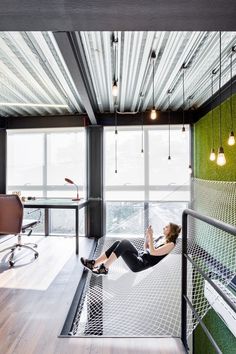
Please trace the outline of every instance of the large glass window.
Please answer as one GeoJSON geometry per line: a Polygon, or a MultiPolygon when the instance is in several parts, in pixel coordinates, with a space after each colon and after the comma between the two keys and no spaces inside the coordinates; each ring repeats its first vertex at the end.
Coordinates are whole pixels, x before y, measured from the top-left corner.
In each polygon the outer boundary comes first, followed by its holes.
{"type": "Polygon", "coordinates": [[[21,134],[12,134],[8,135],[8,139],[7,154],[8,158],[7,167],[7,175],[8,189],[12,187],[13,188],[20,186],[39,186],[42,191],[43,185],[43,179],[44,157],[44,134],[40,133],[30,134],[25,133],[21,134]]]}
{"type": "Polygon", "coordinates": [[[104,155],[105,167],[105,186],[104,186],[107,209],[107,232],[112,235],[123,234],[127,236],[131,234],[136,235],[143,234],[143,231],[147,224],[152,223],[159,233],[164,224],[170,221],[181,223],[181,216],[182,210],[186,207],[190,197],[190,189],[189,160],[190,156],[189,147],[189,130],[187,126],[184,136],[180,126],[171,126],[170,153],[172,159],[168,162],[169,148],[169,138],[168,126],[156,126],[154,127],[144,127],[143,134],[141,127],[119,127],[117,136],[114,132],[114,128],[105,128],[105,138],[104,155]],[[117,173],[114,172],[117,165],[117,173]],[[141,151],[143,146],[143,154],[141,151]]]}
{"type": "MultiPolygon", "coordinates": [[[[65,177],[69,178],[78,184],[80,196],[85,198],[85,133],[83,128],[76,129],[40,130],[14,131],[8,131],[7,148],[7,189],[9,193],[16,191],[20,191],[22,196],[49,197],[66,197],[71,198],[76,197],[76,190],[75,186],[66,184],[65,177]]],[[[74,214],[69,210],[52,210],[50,219],[51,233],[56,234],[65,233],[74,234],[74,214]]]]}
{"type": "Polygon", "coordinates": [[[114,129],[109,128],[105,128],[105,144],[104,148],[105,172],[105,194],[106,200],[130,200],[177,201],[189,201],[189,191],[190,179],[188,167],[189,165],[189,132],[187,126],[184,136],[179,126],[171,126],[171,160],[168,161],[168,126],[159,126],[157,127],[145,127],[142,139],[142,131],[140,127],[120,127],[117,135],[114,134],[114,129]],[[116,146],[115,145],[117,139],[117,155],[115,151],[116,146]],[[145,152],[141,153],[142,144],[145,152]],[[117,173],[115,173],[115,167],[117,164],[117,173]]]}

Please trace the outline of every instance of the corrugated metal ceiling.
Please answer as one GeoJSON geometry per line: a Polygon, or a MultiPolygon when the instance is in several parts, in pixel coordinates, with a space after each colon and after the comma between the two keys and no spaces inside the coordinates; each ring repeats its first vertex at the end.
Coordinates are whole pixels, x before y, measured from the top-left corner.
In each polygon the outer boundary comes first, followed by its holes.
{"type": "MultiPolygon", "coordinates": [[[[117,100],[118,111],[123,112],[145,111],[152,108],[152,69],[150,57],[152,50],[156,52],[157,58],[155,62],[154,95],[156,108],[160,110],[166,110],[168,106],[168,90],[172,89],[171,100],[171,110],[177,110],[181,108],[183,103],[182,84],[182,63],[188,64],[185,70],[185,110],[190,106],[198,107],[211,96],[211,71],[219,67],[219,32],[81,32],[77,34],[81,40],[90,75],[95,96],[92,100],[97,104],[94,108],[95,113],[114,112],[114,99],[112,95],[112,84],[115,69],[113,37],[118,39],[117,47],[116,75],[118,80],[119,92],[117,100]]],[[[75,85],[55,40],[53,33],[49,32],[0,32],[0,116],[51,115],[72,114],[76,112],[83,113],[84,109],[79,93],[79,89],[75,85]]],[[[222,85],[230,79],[229,65],[232,47],[236,45],[236,32],[222,32],[222,85]]],[[[215,75],[214,91],[218,90],[219,84],[218,75],[215,75]]],[[[234,59],[233,75],[236,75],[236,53],[234,59]]]]}

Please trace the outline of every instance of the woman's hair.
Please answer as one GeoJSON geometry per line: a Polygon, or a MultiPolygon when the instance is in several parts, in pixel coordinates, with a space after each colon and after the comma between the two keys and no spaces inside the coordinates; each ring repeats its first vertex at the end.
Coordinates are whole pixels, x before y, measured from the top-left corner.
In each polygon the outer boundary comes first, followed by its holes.
{"type": "Polygon", "coordinates": [[[180,232],[181,232],[181,226],[170,222],[169,224],[170,228],[170,232],[169,235],[166,236],[167,242],[168,243],[173,242],[175,243],[178,237],[180,232]]]}

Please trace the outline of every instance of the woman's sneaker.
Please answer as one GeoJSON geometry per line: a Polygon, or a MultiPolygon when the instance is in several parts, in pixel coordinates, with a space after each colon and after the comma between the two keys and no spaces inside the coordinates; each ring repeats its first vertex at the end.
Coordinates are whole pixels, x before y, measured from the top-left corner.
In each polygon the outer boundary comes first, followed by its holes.
{"type": "Polygon", "coordinates": [[[86,259],[82,257],[81,256],[80,260],[84,267],[90,270],[91,271],[93,270],[95,262],[95,260],[92,260],[86,259]]]}
{"type": "Polygon", "coordinates": [[[109,270],[108,271],[108,267],[107,269],[104,264],[101,264],[100,267],[97,268],[92,270],[92,273],[96,275],[97,276],[103,275],[107,275],[109,270]]]}

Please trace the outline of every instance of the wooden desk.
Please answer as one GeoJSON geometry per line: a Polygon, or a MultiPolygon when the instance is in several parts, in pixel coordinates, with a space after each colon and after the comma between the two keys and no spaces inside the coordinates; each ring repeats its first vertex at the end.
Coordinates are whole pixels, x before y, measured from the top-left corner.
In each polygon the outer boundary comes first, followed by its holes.
{"type": "Polygon", "coordinates": [[[48,236],[49,234],[48,209],[74,209],[75,211],[75,227],[76,235],[75,233],[76,247],[76,254],[78,254],[79,250],[79,210],[83,208],[88,205],[88,201],[83,200],[79,201],[72,201],[71,199],[67,198],[38,198],[35,200],[31,200],[23,202],[24,208],[34,208],[45,209],[45,235],[48,236]]]}

